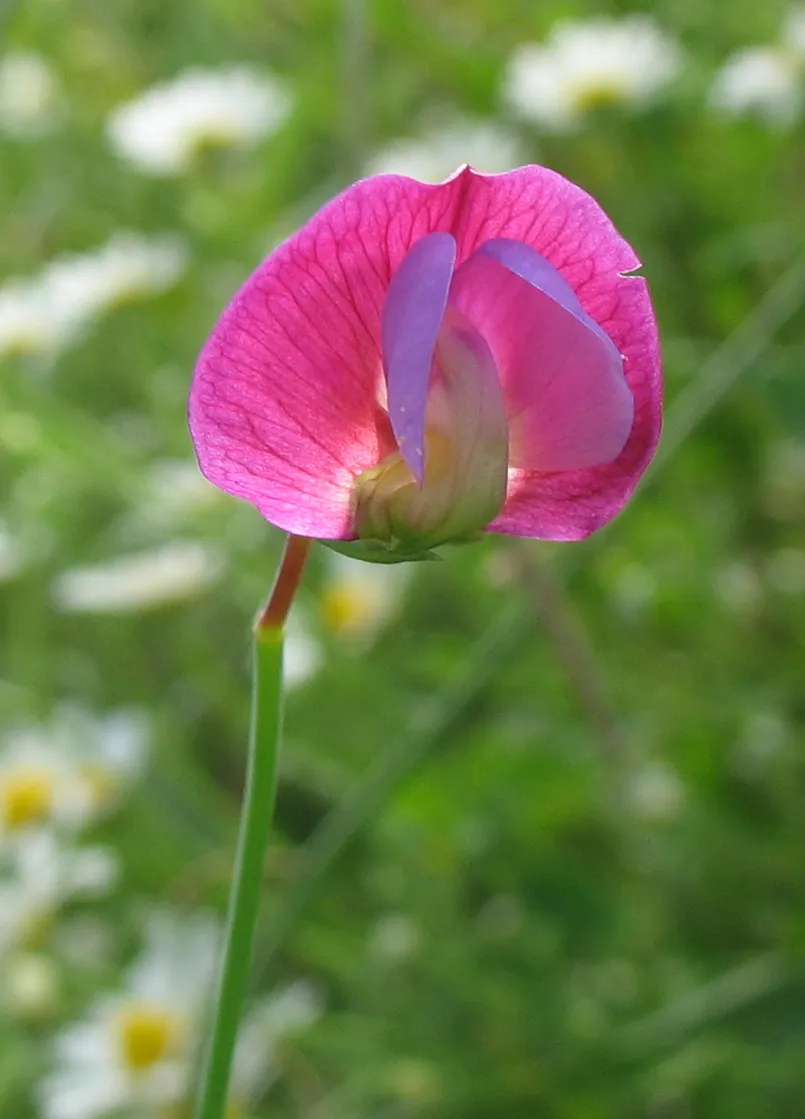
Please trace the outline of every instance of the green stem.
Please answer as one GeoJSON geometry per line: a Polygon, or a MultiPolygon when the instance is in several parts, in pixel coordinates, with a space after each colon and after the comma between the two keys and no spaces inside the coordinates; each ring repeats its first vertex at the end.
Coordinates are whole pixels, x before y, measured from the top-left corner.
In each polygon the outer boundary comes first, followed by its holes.
{"type": "Polygon", "coordinates": [[[226,937],[212,1032],[198,1100],[196,1119],[221,1119],[226,1110],[231,1068],[241,1011],[249,977],[253,942],[261,891],[264,859],[270,833],[275,795],[281,721],[282,651],[283,635],[281,630],[260,630],[255,634],[251,727],[248,768],[234,876],[230,897],[226,937]]]}
{"type": "Polygon", "coordinates": [[[282,717],[282,664],[284,624],[311,542],[290,536],[272,594],[258,617],[254,629],[252,706],[246,783],[233,880],[231,888],[222,963],[213,1014],[212,1030],[197,1099],[196,1119],[223,1119],[227,1108],[232,1065],[241,1013],[251,970],[252,951],[261,893],[265,856],[270,835],[276,791],[282,717]]]}

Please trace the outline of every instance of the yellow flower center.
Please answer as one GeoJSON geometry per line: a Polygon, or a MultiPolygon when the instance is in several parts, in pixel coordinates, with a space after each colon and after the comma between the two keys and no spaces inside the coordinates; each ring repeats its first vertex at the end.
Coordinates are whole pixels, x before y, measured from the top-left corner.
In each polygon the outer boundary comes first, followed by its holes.
{"type": "Polygon", "coordinates": [[[162,1005],[143,1003],[131,1005],[120,1014],[117,1024],[117,1037],[124,1064],[132,1073],[144,1073],[175,1050],[182,1032],[182,1024],[175,1014],[162,1005]]]}
{"type": "Polygon", "coordinates": [[[602,77],[579,85],[573,95],[573,101],[577,110],[583,113],[592,112],[601,109],[611,108],[622,103],[626,98],[622,84],[614,79],[607,79],[602,77]]]}
{"type": "Polygon", "coordinates": [[[358,586],[346,583],[336,583],[322,592],[320,603],[321,613],[325,626],[337,634],[356,634],[362,632],[366,626],[370,624],[374,613],[371,598],[358,586]]]}
{"type": "Polygon", "coordinates": [[[8,829],[17,829],[46,819],[52,811],[54,795],[54,775],[48,770],[36,767],[21,767],[0,777],[0,816],[8,829]]]}

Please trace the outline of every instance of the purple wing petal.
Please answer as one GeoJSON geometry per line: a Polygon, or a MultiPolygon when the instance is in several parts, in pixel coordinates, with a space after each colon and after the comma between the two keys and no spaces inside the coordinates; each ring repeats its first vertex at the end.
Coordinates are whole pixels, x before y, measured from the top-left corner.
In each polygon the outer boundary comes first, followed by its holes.
{"type": "Polygon", "coordinates": [[[481,245],[476,253],[492,257],[513,273],[544,293],[575,317],[581,323],[598,335],[602,342],[617,356],[618,351],[607,333],[584,309],[576,293],[553,264],[527,244],[508,238],[501,237],[488,240],[481,245]]]}
{"type": "Polygon", "coordinates": [[[456,258],[456,240],[448,233],[430,233],[412,247],[391,278],[382,314],[382,343],[384,368],[387,380],[389,416],[394,434],[403,457],[420,485],[424,478],[425,418],[429,381],[437,338],[445,311],[456,258]]]}
{"type": "Polygon", "coordinates": [[[543,473],[580,470],[611,462],[621,453],[631,431],[634,415],[634,402],[617,348],[602,329],[588,317],[570,288],[549,262],[524,245],[513,245],[501,239],[482,247],[456,271],[450,299],[473,323],[489,344],[503,383],[510,423],[510,465],[517,470],[534,470],[543,473]]]}

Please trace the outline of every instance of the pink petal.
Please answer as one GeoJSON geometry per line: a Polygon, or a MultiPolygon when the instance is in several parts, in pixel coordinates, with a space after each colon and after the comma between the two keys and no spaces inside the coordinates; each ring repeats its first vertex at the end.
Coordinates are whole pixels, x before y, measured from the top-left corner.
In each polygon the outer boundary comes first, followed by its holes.
{"type": "Polygon", "coordinates": [[[610,462],[623,450],[632,425],[634,407],[632,395],[624,377],[621,359],[612,341],[586,314],[570,288],[550,264],[524,244],[495,239],[482,246],[456,273],[450,300],[471,320],[490,346],[502,380],[510,423],[510,464],[516,468],[548,472],[575,470],[610,462]]]}
{"type": "Polygon", "coordinates": [[[381,313],[390,277],[413,244],[440,224],[446,201],[439,188],[396,176],[383,176],[358,183],[326,206],[258,267],[224,312],[199,358],[189,400],[190,427],[201,470],[217,486],[256,505],[269,521],[288,531],[324,538],[352,537],[352,488],[355,477],[382,459],[395,446],[387,416],[382,406],[381,313]]]}
{"type": "Polygon", "coordinates": [[[399,448],[418,483],[422,483],[424,474],[425,418],[429,382],[436,343],[446,306],[456,255],[456,244],[453,237],[445,233],[432,233],[423,238],[413,246],[391,278],[382,313],[383,362],[387,381],[389,418],[399,448]]]}
{"type": "Polygon", "coordinates": [[[524,470],[511,479],[506,506],[492,527],[499,531],[571,539],[583,536],[613,516],[624,503],[652,455],[659,434],[660,374],[656,330],[645,282],[622,274],[640,263],[592,198],[554,172],[533,165],[499,176],[480,175],[466,168],[441,185],[426,185],[395,175],[361,181],[326,206],[262,264],[224,312],[199,360],[189,401],[190,425],[201,469],[214,484],[255,504],[268,519],[284,529],[329,539],[352,536],[352,480],[394,448],[388,418],[377,402],[382,392],[380,318],[389,279],[414,243],[432,231],[450,233],[457,239],[460,262],[490,238],[503,237],[524,241],[556,267],[575,292],[586,312],[606,331],[624,358],[624,370],[635,400],[636,417],[627,445],[613,464],[551,475],[524,470]]]}

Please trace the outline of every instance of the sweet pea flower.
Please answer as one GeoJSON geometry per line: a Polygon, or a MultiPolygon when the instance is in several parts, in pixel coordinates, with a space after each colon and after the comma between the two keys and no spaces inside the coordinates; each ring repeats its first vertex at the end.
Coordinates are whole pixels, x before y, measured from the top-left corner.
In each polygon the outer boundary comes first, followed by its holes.
{"type": "Polygon", "coordinates": [[[661,376],[656,325],[645,280],[632,274],[640,262],[595,201],[580,188],[546,168],[534,165],[490,176],[465,167],[435,186],[397,175],[379,175],[356,183],[324,207],[264,261],[226,308],[199,358],[189,401],[190,427],[201,469],[211,483],[254,504],[269,522],[292,533],[321,539],[340,550],[379,562],[426,557],[439,544],[475,539],[484,531],[561,541],[581,539],[614,518],[628,499],[656,449],[661,419],[661,376]]]}

